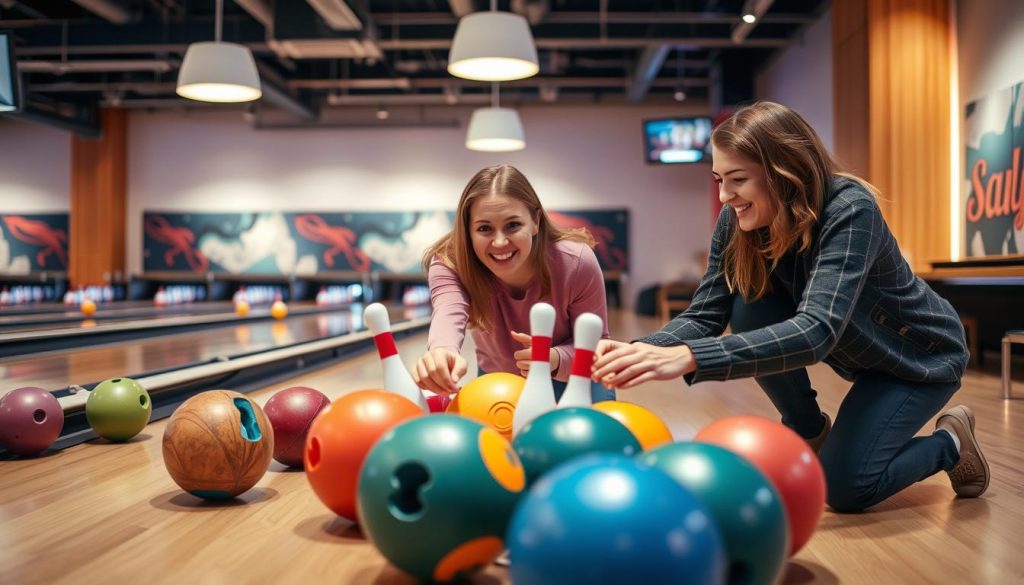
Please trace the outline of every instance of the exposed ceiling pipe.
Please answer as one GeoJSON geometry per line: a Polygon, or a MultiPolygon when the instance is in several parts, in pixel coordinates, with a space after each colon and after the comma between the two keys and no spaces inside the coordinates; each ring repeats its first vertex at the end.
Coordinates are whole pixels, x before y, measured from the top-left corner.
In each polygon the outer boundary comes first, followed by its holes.
{"type": "MultiPolygon", "coordinates": [[[[294,80],[287,82],[288,87],[295,89],[327,90],[338,89],[346,90],[353,89],[443,89],[455,87],[466,88],[487,88],[491,84],[484,82],[479,82],[450,78],[422,79],[405,80],[406,85],[396,88],[395,80],[388,78],[379,79],[316,79],[294,80]]],[[[625,88],[629,83],[628,79],[619,77],[564,78],[535,76],[525,79],[503,82],[501,87],[537,87],[572,88],[625,88]]],[[[676,87],[681,81],[691,87],[699,87],[708,83],[704,77],[677,79],[652,79],[648,85],[652,87],[676,87]]]]}
{"type": "Polygon", "coordinates": [[[364,24],[357,14],[352,9],[345,0],[306,0],[314,9],[327,23],[333,30],[361,30],[364,24]]]}
{"type": "MultiPolygon", "coordinates": [[[[695,12],[632,12],[612,11],[607,14],[604,21],[610,24],[720,24],[733,25],[742,22],[741,15],[733,13],[695,12]]],[[[433,26],[456,25],[459,15],[436,12],[380,12],[373,15],[375,22],[382,26],[398,25],[403,26],[433,26]]],[[[542,21],[546,24],[598,24],[601,20],[601,14],[594,12],[556,11],[546,13],[542,21]]],[[[762,17],[762,22],[780,24],[807,24],[815,22],[818,17],[813,15],[795,14],[774,14],[762,17]]]]}
{"type": "Polygon", "coordinates": [[[647,94],[652,82],[658,75],[670,50],[669,45],[658,45],[645,48],[637,64],[627,92],[627,102],[641,102],[647,94]]]}
{"type": "Polygon", "coordinates": [[[273,17],[273,12],[268,0],[235,0],[235,3],[245,10],[256,20],[262,24],[268,31],[272,31],[273,17]]]}
{"type": "Polygon", "coordinates": [[[524,16],[531,25],[537,25],[543,21],[549,10],[549,0],[511,0],[511,11],[524,16]]]}
{"type": "Polygon", "coordinates": [[[756,18],[753,22],[747,22],[743,21],[734,27],[731,35],[731,39],[734,44],[743,44],[750,47],[750,43],[744,43],[747,37],[768,10],[772,5],[775,0],[747,0],[744,5],[741,16],[751,14],[756,18]]]}
{"type": "Polygon", "coordinates": [[[301,100],[288,89],[285,80],[272,69],[266,66],[259,66],[260,73],[261,89],[263,93],[262,99],[304,120],[315,120],[320,116],[317,109],[301,100]]]}
{"type": "Polygon", "coordinates": [[[76,4],[114,24],[126,24],[132,20],[131,15],[127,8],[116,0],[73,0],[76,4]]]}
{"type": "Polygon", "coordinates": [[[51,61],[31,60],[18,62],[18,70],[23,73],[47,73],[57,75],[80,73],[115,72],[128,72],[149,71],[163,73],[169,72],[180,64],[176,61],[144,59],[136,60],[122,59],[124,60],[88,60],[66,61],[51,61]]]}
{"type": "Polygon", "coordinates": [[[21,112],[6,114],[14,118],[73,132],[83,138],[99,138],[102,134],[99,118],[98,108],[94,106],[75,106],[75,115],[71,116],[44,109],[33,103],[28,103],[21,112]]]}
{"type": "Polygon", "coordinates": [[[449,5],[452,12],[457,18],[460,18],[475,11],[474,10],[473,0],[449,0],[449,5]]]}

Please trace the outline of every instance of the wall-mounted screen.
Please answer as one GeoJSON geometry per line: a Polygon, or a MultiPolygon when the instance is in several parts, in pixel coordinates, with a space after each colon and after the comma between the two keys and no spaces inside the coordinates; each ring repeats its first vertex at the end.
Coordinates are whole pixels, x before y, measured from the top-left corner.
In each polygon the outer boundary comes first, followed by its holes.
{"type": "Polygon", "coordinates": [[[646,120],[643,125],[646,161],[655,164],[677,164],[702,162],[710,159],[710,142],[712,122],[710,117],[686,117],[668,119],[646,120]]]}
{"type": "Polygon", "coordinates": [[[14,35],[9,31],[0,30],[0,112],[12,112],[21,110],[21,101],[16,62],[14,52],[14,35]]]}

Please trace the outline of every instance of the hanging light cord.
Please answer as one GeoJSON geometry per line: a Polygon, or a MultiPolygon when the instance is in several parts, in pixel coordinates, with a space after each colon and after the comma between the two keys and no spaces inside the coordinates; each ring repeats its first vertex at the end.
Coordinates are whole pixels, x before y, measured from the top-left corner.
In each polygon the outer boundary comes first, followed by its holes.
{"type": "Polygon", "coordinates": [[[217,0],[216,3],[215,26],[215,41],[219,43],[222,38],[222,30],[223,8],[223,0],[217,0]]]}
{"type": "Polygon", "coordinates": [[[499,107],[499,84],[496,82],[492,82],[492,96],[491,94],[492,107],[496,109],[499,107]]]}

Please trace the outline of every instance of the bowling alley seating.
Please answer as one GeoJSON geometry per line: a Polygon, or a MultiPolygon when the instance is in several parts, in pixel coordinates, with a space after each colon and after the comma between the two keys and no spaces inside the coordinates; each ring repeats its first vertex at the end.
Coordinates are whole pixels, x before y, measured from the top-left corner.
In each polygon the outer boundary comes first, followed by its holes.
{"type": "Polygon", "coordinates": [[[1012,344],[1017,343],[1024,344],[1024,330],[1012,330],[1007,332],[1002,339],[1001,372],[1002,386],[1004,399],[1012,398],[1011,362],[1012,356],[1011,354],[1012,344]]]}
{"type": "Polygon", "coordinates": [[[658,314],[663,322],[668,322],[678,313],[684,310],[689,306],[697,286],[697,282],[686,282],[677,281],[662,284],[659,289],[657,299],[658,314]]]}

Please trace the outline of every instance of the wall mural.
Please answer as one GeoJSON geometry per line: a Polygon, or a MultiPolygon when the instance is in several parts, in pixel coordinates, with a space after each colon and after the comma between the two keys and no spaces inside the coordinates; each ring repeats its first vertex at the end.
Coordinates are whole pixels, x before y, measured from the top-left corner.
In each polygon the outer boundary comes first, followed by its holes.
{"type": "Polygon", "coordinates": [[[969,257],[1024,254],[1024,157],[1021,152],[1024,145],[1024,102],[1024,83],[1019,83],[1009,88],[999,91],[967,105],[965,126],[966,138],[966,172],[961,190],[960,208],[963,228],[962,255],[969,257]]]}
{"type": "Polygon", "coordinates": [[[0,214],[0,272],[15,273],[25,273],[39,271],[66,271],[68,267],[68,235],[69,213],[55,213],[53,214],[0,214]]]}
{"type": "MultiPolygon", "coordinates": [[[[394,273],[419,273],[423,251],[452,228],[454,213],[443,211],[299,213],[293,212],[225,213],[164,213],[146,211],[143,220],[143,270],[149,271],[222,272],[260,274],[306,274],[330,270],[380,271],[394,273]]],[[[565,228],[586,228],[597,241],[595,252],[604,270],[628,272],[628,209],[548,212],[553,221],[565,228]]]]}

